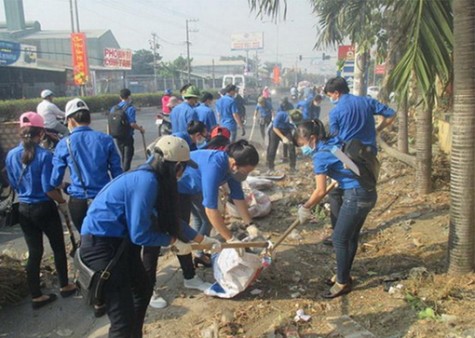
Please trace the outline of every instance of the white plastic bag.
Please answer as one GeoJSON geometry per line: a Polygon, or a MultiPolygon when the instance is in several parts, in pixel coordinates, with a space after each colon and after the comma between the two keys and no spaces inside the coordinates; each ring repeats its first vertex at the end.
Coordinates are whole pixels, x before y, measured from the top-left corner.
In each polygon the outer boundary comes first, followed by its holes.
{"type": "Polygon", "coordinates": [[[211,287],[204,291],[205,294],[211,296],[216,296],[222,298],[232,298],[246,289],[255,279],[263,266],[262,260],[256,255],[245,252],[241,258],[235,249],[225,249],[220,253],[214,256],[213,257],[213,267],[214,277],[216,281],[211,287]]]}
{"type": "MultiPolygon", "coordinates": [[[[258,190],[250,188],[246,181],[243,184],[243,189],[245,196],[245,200],[248,206],[249,212],[252,218],[263,217],[267,215],[271,212],[272,204],[270,198],[264,193],[258,190]]],[[[226,207],[230,216],[237,218],[240,218],[240,215],[236,207],[233,203],[227,202],[226,207]]]]}

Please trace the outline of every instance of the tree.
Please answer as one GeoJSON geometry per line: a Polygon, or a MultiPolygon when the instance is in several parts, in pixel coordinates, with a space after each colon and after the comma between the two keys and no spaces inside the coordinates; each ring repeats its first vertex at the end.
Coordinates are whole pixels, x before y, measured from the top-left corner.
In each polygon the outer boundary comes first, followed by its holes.
{"type": "Polygon", "coordinates": [[[475,106],[475,69],[472,64],[475,57],[475,2],[471,0],[453,0],[454,20],[454,109],[453,113],[450,188],[451,199],[450,204],[449,260],[449,273],[467,273],[473,271],[475,267],[475,257],[474,190],[475,154],[474,150],[475,140],[475,115],[473,110],[475,106]]]}
{"type": "Polygon", "coordinates": [[[153,54],[151,51],[144,49],[134,51],[132,58],[132,67],[131,74],[135,74],[150,75],[154,73],[153,64],[154,59],[153,54]]]}

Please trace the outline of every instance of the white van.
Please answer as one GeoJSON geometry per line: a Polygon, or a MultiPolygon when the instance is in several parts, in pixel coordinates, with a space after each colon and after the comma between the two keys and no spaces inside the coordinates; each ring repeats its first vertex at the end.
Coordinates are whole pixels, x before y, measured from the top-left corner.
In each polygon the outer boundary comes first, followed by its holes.
{"type": "Polygon", "coordinates": [[[239,89],[239,93],[247,102],[251,101],[256,102],[260,94],[260,90],[258,82],[256,78],[250,76],[246,76],[237,74],[229,74],[223,76],[222,87],[223,88],[230,84],[236,85],[239,89]]]}

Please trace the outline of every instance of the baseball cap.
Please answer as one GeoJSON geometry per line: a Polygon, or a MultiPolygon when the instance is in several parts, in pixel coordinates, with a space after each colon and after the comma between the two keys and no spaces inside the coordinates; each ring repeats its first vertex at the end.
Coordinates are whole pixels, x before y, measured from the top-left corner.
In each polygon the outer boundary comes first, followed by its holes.
{"type": "Polygon", "coordinates": [[[35,127],[44,128],[44,120],[42,116],[34,112],[24,112],[20,117],[20,126],[21,128],[26,127],[35,127]]]}
{"type": "Polygon", "coordinates": [[[65,108],[65,117],[66,119],[71,115],[81,110],[86,110],[90,111],[87,105],[83,100],[79,98],[75,98],[75,99],[68,101],[65,108]]]}
{"type": "Polygon", "coordinates": [[[228,139],[230,139],[231,134],[230,133],[229,129],[219,126],[217,126],[213,128],[210,133],[210,137],[213,138],[217,136],[221,135],[228,139]]]}
{"type": "Polygon", "coordinates": [[[171,135],[166,135],[159,139],[156,143],[153,148],[156,149],[156,148],[160,149],[163,154],[163,159],[167,161],[178,162],[186,163],[189,166],[196,169],[198,166],[195,162],[190,159],[190,150],[188,145],[185,140],[175,136],[171,135]]]}

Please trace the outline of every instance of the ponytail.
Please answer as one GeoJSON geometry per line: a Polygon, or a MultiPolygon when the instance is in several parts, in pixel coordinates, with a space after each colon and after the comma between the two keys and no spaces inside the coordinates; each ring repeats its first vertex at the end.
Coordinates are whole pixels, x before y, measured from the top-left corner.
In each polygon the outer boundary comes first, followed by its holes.
{"type": "Polygon", "coordinates": [[[322,121],[318,119],[314,119],[316,120],[306,121],[298,125],[296,132],[294,136],[294,143],[297,144],[297,139],[300,137],[307,139],[311,137],[312,135],[316,137],[317,140],[322,141],[327,141],[331,136],[326,133],[325,127],[322,121]]]}
{"type": "Polygon", "coordinates": [[[43,129],[38,127],[24,127],[20,129],[20,138],[21,138],[24,150],[22,155],[21,162],[25,165],[30,164],[33,160],[35,156],[35,148],[38,143],[36,138],[40,136],[43,129]]]}

